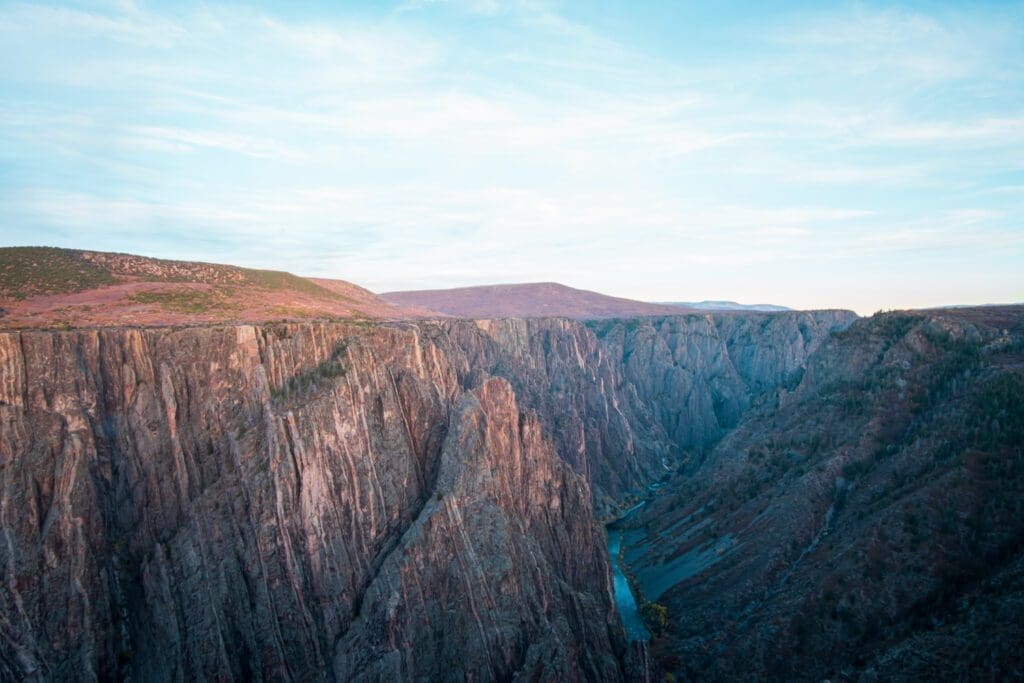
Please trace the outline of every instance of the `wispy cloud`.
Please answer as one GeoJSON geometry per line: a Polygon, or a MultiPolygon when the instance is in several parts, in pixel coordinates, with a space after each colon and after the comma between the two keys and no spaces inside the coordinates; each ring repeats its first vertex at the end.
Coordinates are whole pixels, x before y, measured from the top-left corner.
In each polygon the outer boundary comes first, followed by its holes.
{"type": "Polygon", "coordinates": [[[873,132],[872,139],[885,142],[903,143],[984,142],[1001,145],[1024,140],[1024,117],[1012,118],[985,118],[974,120],[955,122],[921,122],[913,123],[905,122],[901,124],[881,127],[873,132]]]}
{"type": "Polygon", "coordinates": [[[96,12],[28,3],[12,3],[0,10],[0,31],[42,33],[52,36],[74,36],[79,39],[98,38],[121,42],[140,47],[171,48],[186,36],[186,29],[173,21],[160,16],[137,12],[131,4],[122,4],[117,14],[96,12]]]}
{"type": "Polygon", "coordinates": [[[200,148],[209,148],[231,152],[258,158],[298,161],[306,158],[304,153],[281,145],[272,140],[259,139],[226,131],[201,130],[152,126],[134,126],[129,129],[126,137],[121,140],[129,146],[136,145],[150,151],[166,151],[177,152],[190,151],[200,148]]]}
{"type": "Polygon", "coordinates": [[[407,0],[398,5],[396,12],[407,12],[423,10],[438,6],[453,6],[472,13],[488,15],[496,15],[501,11],[503,4],[498,0],[407,0]]]}
{"type": "Polygon", "coordinates": [[[916,278],[935,279],[951,258],[971,259],[976,276],[1012,280],[1010,260],[1023,257],[1020,160],[1024,154],[1024,74],[1012,68],[1024,55],[1020,10],[948,6],[912,11],[863,3],[810,12],[796,5],[748,9],[741,19],[715,7],[654,7],[573,5],[539,0],[410,0],[385,8],[261,8],[214,3],[170,7],[120,1],[71,7],[25,2],[0,6],[0,241],[11,243],[48,241],[192,258],[211,258],[349,278],[378,289],[469,284],[492,280],[554,279],[642,298],[773,298],[792,305],[846,305],[871,310],[856,261],[894,264],[874,274],[898,289],[900,268],[916,278]],[[810,293],[801,279],[820,276],[834,283],[810,293]]]}

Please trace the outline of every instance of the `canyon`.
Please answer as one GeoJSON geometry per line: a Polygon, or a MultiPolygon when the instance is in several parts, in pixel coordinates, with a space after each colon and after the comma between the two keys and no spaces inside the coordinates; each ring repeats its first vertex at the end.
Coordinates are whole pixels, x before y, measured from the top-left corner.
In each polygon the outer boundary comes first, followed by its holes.
{"type": "Polygon", "coordinates": [[[0,678],[7,680],[561,680],[912,679],[943,674],[1003,678],[1019,673],[1024,597],[1020,487],[1024,469],[1024,308],[999,308],[884,313],[861,319],[847,311],[702,313],[610,319],[512,318],[303,319],[267,322],[201,320],[153,326],[105,325],[0,331],[0,678]],[[619,608],[624,582],[634,607],[619,608]]]}
{"type": "Polygon", "coordinates": [[[766,383],[786,376],[790,362],[806,351],[800,321],[815,321],[821,334],[850,317],[845,314],[800,314],[789,320],[777,360],[754,359],[739,372],[728,361],[728,342],[742,358],[742,335],[729,327],[723,335],[709,318],[667,319],[630,330],[627,323],[592,329],[568,320],[383,323],[298,323],[256,326],[8,332],[0,335],[3,487],[0,520],[4,532],[3,667],[13,678],[131,677],[145,679],[438,677],[454,671],[479,679],[565,675],[575,679],[625,680],[647,665],[628,647],[612,600],[609,564],[598,519],[612,516],[619,501],[640,497],[688,455],[718,437],[766,383]],[[651,391],[667,391],[694,416],[683,423],[679,410],[655,411],[651,391]],[[657,354],[659,377],[640,373],[639,353],[657,354]]]}

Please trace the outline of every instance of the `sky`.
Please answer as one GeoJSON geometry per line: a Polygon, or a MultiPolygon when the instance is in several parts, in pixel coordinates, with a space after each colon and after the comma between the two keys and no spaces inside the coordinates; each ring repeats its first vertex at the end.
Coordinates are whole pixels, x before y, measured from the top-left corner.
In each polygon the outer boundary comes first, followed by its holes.
{"type": "Polygon", "coordinates": [[[350,280],[376,291],[546,280],[654,302],[723,299],[806,308],[843,307],[867,314],[881,309],[1024,301],[1024,2],[688,2],[500,0],[396,0],[389,2],[0,2],[0,245],[50,245],[237,264],[350,280]]]}

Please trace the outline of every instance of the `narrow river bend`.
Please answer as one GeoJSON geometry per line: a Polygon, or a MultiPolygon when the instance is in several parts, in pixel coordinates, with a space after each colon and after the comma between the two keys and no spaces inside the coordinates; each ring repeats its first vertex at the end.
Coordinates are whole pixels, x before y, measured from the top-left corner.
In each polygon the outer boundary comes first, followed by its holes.
{"type": "Polygon", "coordinates": [[[623,531],[616,528],[616,522],[620,522],[642,507],[643,503],[633,507],[617,520],[606,526],[608,548],[613,574],[613,589],[617,607],[629,641],[638,640],[646,641],[650,639],[650,634],[640,614],[636,599],[632,592],[629,581],[621,569],[619,555],[623,535],[623,531]]]}

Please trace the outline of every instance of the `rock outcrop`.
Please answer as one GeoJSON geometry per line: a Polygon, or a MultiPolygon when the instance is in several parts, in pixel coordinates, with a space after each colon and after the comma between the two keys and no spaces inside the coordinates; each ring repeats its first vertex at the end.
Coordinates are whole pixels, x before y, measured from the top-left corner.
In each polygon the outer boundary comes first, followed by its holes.
{"type": "Polygon", "coordinates": [[[775,389],[796,386],[807,358],[831,333],[845,329],[857,316],[845,310],[751,315],[746,325],[743,317],[698,315],[580,323],[565,319],[450,321],[417,324],[415,328],[433,341],[450,358],[463,386],[475,386],[491,375],[503,377],[511,383],[521,403],[537,413],[560,457],[591,483],[598,515],[606,518],[625,503],[647,495],[649,486],[662,480],[683,463],[695,461],[756,403],[776,396],[775,389]]]}

